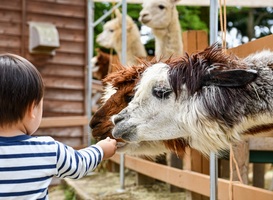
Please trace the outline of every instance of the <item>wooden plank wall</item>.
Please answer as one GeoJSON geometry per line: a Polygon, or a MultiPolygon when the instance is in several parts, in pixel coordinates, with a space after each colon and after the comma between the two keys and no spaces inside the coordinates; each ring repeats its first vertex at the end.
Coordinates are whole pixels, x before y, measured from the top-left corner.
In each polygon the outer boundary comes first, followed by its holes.
{"type": "MultiPolygon", "coordinates": [[[[44,101],[44,110],[43,117],[85,116],[85,93],[86,53],[86,31],[86,25],[87,21],[86,14],[87,10],[85,0],[27,0],[1,0],[0,9],[0,53],[7,52],[18,54],[30,60],[38,69],[41,73],[45,83],[46,89],[44,101]],[[42,22],[51,23],[55,25],[59,33],[60,43],[60,48],[56,49],[56,56],[30,54],[28,50],[29,36],[29,29],[28,22],[42,22]]],[[[83,125],[80,123],[69,127],[57,127],[49,128],[45,127],[39,129],[36,135],[50,135],[59,140],[64,142],[69,145],[75,146],[79,146],[86,142],[86,136],[83,125]]]]}

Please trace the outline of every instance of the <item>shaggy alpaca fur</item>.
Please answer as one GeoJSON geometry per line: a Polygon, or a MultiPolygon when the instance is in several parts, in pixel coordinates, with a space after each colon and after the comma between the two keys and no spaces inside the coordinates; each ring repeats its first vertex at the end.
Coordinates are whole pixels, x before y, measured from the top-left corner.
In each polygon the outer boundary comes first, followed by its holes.
{"type": "MultiPolygon", "coordinates": [[[[102,106],[98,110],[93,116],[89,124],[92,131],[93,137],[99,140],[109,137],[113,138],[111,132],[114,126],[110,119],[113,115],[119,113],[122,109],[126,107],[133,97],[134,95],[134,89],[142,74],[147,67],[152,64],[147,62],[142,65],[138,65],[124,68],[126,67],[119,66],[119,68],[117,71],[107,75],[105,79],[102,80],[104,85],[104,95],[102,98],[102,106]]],[[[185,140],[181,139],[161,141],[151,141],[136,143],[128,143],[123,140],[118,139],[118,152],[125,152],[129,154],[140,155],[158,155],[167,152],[171,151],[181,155],[185,151],[185,147],[188,145],[185,140]]]]}
{"type": "Polygon", "coordinates": [[[182,30],[180,24],[177,10],[175,5],[178,0],[150,0],[148,1],[143,1],[143,8],[140,14],[139,20],[145,25],[151,28],[153,33],[155,37],[155,54],[157,59],[164,58],[168,58],[173,55],[182,55],[183,53],[182,30]]]}
{"type": "MultiPolygon", "coordinates": [[[[103,28],[103,32],[97,36],[96,42],[100,45],[106,48],[114,48],[114,49],[118,55],[118,56],[121,61],[122,47],[122,16],[119,10],[117,8],[115,11],[116,17],[105,24],[103,28]]],[[[127,46],[126,53],[127,51],[126,65],[130,65],[137,64],[137,58],[146,58],[147,54],[144,46],[141,42],[140,38],[140,34],[139,30],[137,26],[134,22],[131,17],[127,16],[127,46]]]]}
{"type": "Polygon", "coordinates": [[[112,120],[115,125],[112,133],[115,138],[121,138],[128,142],[158,141],[182,138],[192,147],[207,155],[212,151],[218,153],[229,148],[230,143],[234,143],[240,141],[246,137],[254,136],[260,134],[267,133],[273,130],[273,81],[272,77],[273,71],[273,52],[265,50],[251,55],[244,59],[240,59],[234,56],[226,55],[217,45],[213,45],[202,52],[189,56],[189,55],[173,60],[168,63],[158,63],[146,69],[142,76],[140,81],[136,88],[134,97],[127,107],[118,114],[113,116],[112,120]]]}

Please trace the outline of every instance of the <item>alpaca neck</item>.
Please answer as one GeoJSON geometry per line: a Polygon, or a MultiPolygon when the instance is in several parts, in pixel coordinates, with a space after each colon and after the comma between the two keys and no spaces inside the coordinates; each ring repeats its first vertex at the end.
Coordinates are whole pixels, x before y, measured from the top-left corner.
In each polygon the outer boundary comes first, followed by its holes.
{"type": "Polygon", "coordinates": [[[178,18],[178,13],[176,9],[174,9],[173,12],[171,23],[164,29],[154,29],[152,30],[155,37],[155,54],[157,59],[158,59],[163,56],[163,58],[167,58],[172,55],[181,55],[183,52],[182,36],[180,24],[178,18]]]}
{"type": "MultiPolygon", "coordinates": [[[[147,56],[147,54],[144,46],[139,39],[139,38],[134,37],[130,37],[126,39],[130,41],[128,42],[127,40],[126,59],[126,65],[133,65],[138,63],[137,59],[135,58],[143,58],[147,56]]],[[[120,60],[121,62],[122,54],[122,49],[121,47],[115,50],[117,51],[120,60]]]]}
{"type": "MultiPolygon", "coordinates": [[[[122,63],[124,65],[130,65],[128,66],[135,64],[136,61],[135,56],[136,56],[133,52],[133,48],[132,50],[133,46],[132,45],[128,45],[127,43],[126,55],[124,56],[126,56],[125,63],[122,63]]],[[[116,49],[119,58],[121,63],[122,60],[122,50],[121,48],[117,50],[116,49]]],[[[136,48],[135,46],[134,48],[136,48]]]]}

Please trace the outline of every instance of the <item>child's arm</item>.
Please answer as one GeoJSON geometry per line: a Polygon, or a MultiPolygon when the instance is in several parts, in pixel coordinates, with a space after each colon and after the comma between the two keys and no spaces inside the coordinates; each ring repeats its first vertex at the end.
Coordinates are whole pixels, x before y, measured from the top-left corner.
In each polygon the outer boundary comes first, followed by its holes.
{"type": "Polygon", "coordinates": [[[80,178],[84,176],[89,172],[94,170],[100,163],[104,159],[110,158],[114,154],[116,150],[116,141],[112,139],[108,138],[101,141],[96,144],[97,145],[92,145],[88,147],[77,151],[70,147],[66,146],[62,143],[56,142],[58,144],[57,163],[57,172],[56,176],[62,178],[66,177],[75,179],[80,178]]]}

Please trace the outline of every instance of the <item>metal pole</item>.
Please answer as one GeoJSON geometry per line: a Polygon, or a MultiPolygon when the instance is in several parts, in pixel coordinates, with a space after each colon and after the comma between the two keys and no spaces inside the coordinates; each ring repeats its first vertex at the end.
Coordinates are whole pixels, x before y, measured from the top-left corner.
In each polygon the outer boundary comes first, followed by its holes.
{"type": "MultiPolygon", "coordinates": [[[[120,2],[113,7],[102,16],[95,22],[94,21],[94,4],[93,0],[88,0],[87,10],[88,18],[88,56],[87,81],[88,79],[87,88],[86,106],[88,119],[91,119],[91,106],[92,84],[92,66],[91,59],[93,58],[94,44],[94,27],[98,25],[100,23],[116,9],[122,4],[122,57],[121,62],[124,66],[126,64],[126,60],[127,38],[126,23],[127,9],[127,5],[126,0],[123,0],[122,3],[120,2]]],[[[117,191],[123,192],[121,191],[124,191],[124,158],[124,154],[120,154],[120,184],[121,188],[117,191]]],[[[91,141],[91,134],[89,130],[88,132],[88,145],[90,145],[91,141]]]]}
{"type": "Polygon", "coordinates": [[[127,5],[126,0],[122,0],[122,48],[121,63],[124,65],[126,65],[127,45],[127,24],[126,20],[127,12],[127,5]]]}
{"type": "MultiPolygon", "coordinates": [[[[218,198],[218,186],[217,182],[218,176],[218,163],[217,154],[216,156],[215,152],[211,152],[210,155],[210,200],[217,200],[218,198]]],[[[210,0],[210,44],[212,44],[216,42],[217,41],[218,23],[218,1],[216,0],[210,0]]]]}
{"type": "Polygon", "coordinates": [[[93,23],[93,27],[97,26],[99,23],[100,23],[108,16],[116,9],[121,6],[122,2],[119,2],[114,6],[102,16],[96,21],[93,23]]]}
{"type": "MultiPolygon", "coordinates": [[[[91,60],[93,56],[94,44],[93,37],[94,39],[94,30],[93,26],[94,16],[94,4],[93,0],[88,0],[87,10],[87,14],[88,20],[87,19],[88,34],[87,38],[88,38],[87,63],[88,63],[87,70],[87,89],[86,96],[87,94],[86,101],[86,110],[87,116],[90,121],[91,117],[91,107],[92,85],[92,65],[91,60]]],[[[87,131],[88,134],[88,146],[91,145],[91,131],[87,131]]],[[[89,126],[87,126],[87,130],[89,129],[89,126]]]]}
{"type": "MultiPolygon", "coordinates": [[[[122,48],[121,63],[124,65],[126,65],[126,61],[127,41],[127,24],[126,20],[127,12],[127,5],[126,0],[122,0],[122,48]]],[[[122,152],[120,155],[120,190],[118,191],[124,191],[125,185],[124,165],[124,155],[122,152]]]]}

